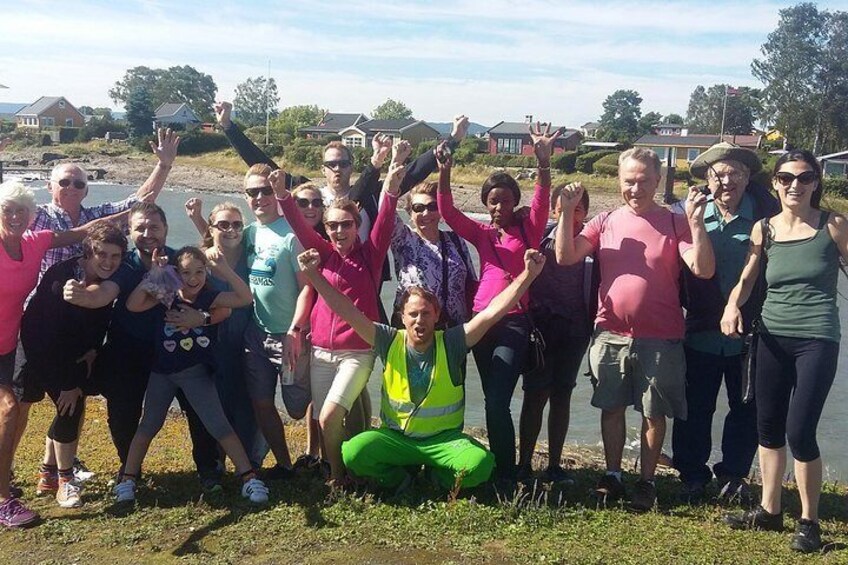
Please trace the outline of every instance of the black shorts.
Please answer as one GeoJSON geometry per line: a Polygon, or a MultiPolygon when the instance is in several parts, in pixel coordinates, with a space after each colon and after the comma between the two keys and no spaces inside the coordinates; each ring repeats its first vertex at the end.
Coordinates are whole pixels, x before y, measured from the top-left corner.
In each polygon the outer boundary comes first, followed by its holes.
{"type": "Polygon", "coordinates": [[[552,389],[563,390],[575,388],[579,371],[590,340],[590,336],[580,336],[573,321],[558,315],[545,315],[533,312],[533,321],[542,334],[546,344],[545,353],[545,366],[543,370],[535,372],[529,376],[525,375],[523,379],[522,387],[524,391],[533,391],[545,389],[552,389]]]}

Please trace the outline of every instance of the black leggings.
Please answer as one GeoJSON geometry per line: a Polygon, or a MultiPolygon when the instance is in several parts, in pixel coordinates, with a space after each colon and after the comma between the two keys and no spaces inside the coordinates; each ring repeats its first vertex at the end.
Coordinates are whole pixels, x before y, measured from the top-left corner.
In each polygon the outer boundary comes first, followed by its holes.
{"type": "Polygon", "coordinates": [[[815,339],[785,337],[761,334],[757,350],[756,382],[755,387],[759,444],[765,448],[778,449],[784,447],[787,440],[794,459],[803,462],[813,461],[821,457],[816,438],[816,431],[825,402],[836,373],[839,346],[837,342],[815,339]]]}
{"type": "MultiPolygon", "coordinates": [[[[47,437],[59,443],[67,444],[75,442],[79,437],[79,431],[80,421],[84,413],[85,405],[85,396],[83,395],[78,400],[75,406],[73,414],[58,415],[58,410],[47,433],[47,437]]],[[[48,391],[49,396],[53,401],[55,406],[58,399],[58,392],[48,391]]]]}

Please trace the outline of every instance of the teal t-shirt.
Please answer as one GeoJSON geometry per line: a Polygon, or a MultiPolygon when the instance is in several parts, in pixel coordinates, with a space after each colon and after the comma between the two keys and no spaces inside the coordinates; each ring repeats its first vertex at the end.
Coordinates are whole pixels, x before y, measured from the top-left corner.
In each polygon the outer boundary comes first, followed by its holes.
{"type": "Polygon", "coordinates": [[[280,218],[265,226],[256,221],[245,229],[243,242],[247,257],[249,283],[254,299],[254,318],[259,326],[266,332],[280,334],[288,331],[294,314],[299,289],[296,274],[298,270],[297,256],[303,249],[285,218],[280,218]]]}

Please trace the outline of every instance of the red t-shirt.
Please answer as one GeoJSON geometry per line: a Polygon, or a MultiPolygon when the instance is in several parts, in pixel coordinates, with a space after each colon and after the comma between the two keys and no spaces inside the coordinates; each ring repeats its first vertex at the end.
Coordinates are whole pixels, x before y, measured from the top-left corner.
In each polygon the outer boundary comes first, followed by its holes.
{"type": "Polygon", "coordinates": [[[49,230],[33,232],[28,230],[23,235],[21,244],[22,250],[22,261],[15,261],[7,254],[4,247],[0,245],[0,277],[3,281],[0,285],[0,355],[8,354],[16,348],[23,311],[23,306],[27,297],[37,284],[39,275],[41,262],[53,240],[53,232],[49,230]]]}

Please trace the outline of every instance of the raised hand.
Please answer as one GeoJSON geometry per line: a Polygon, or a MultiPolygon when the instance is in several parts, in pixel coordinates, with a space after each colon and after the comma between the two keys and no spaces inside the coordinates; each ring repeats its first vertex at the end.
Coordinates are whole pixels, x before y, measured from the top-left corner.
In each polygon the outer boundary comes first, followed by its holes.
{"type": "Polygon", "coordinates": [[[584,192],[584,188],[580,182],[568,183],[563,189],[560,196],[560,203],[563,211],[569,210],[573,211],[581,201],[584,192]]]}
{"type": "Polygon", "coordinates": [[[463,115],[459,115],[454,117],[451,134],[451,138],[456,141],[460,141],[465,138],[470,124],[468,116],[463,115]]]}
{"type": "Polygon", "coordinates": [[[213,106],[218,124],[223,128],[228,128],[231,123],[231,114],[233,106],[230,102],[225,101],[215,102],[213,106]]]}
{"type": "Polygon", "coordinates": [[[525,264],[525,268],[533,278],[537,277],[542,272],[546,259],[544,254],[535,249],[526,249],[524,260],[525,264]]]}
{"type": "Polygon", "coordinates": [[[450,170],[452,167],[452,154],[447,144],[447,141],[443,141],[435,148],[435,152],[437,164],[439,170],[450,170]]]}
{"type": "Polygon", "coordinates": [[[548,123],[541,123],[537,121],[534,125],[528,126],[535,153],[540,166],[546,167],[550,166],[550,160],[553,150],[553,143],[560,135],[560,130],[558,129],[552,134],[550,133],[551,125],[548,123]],[[544,126],[544,131],[541,127],[544,126]]]}
{"type": "Polygon", "coordinates": [[[202,219],[202,207],[203,203],[201,198],[193,197],[187,200],[184,205],[188,217],[193,220],[202,219]]]}
{"type": "Polygon", "coordinates": [[[374,167],[379,169],[382,166],[392,149],[392,141],[391,137],[381,133],[377,133],[372,139],[372,147],[373,153],[371,158],[371,162],[374,167]]]}
{"type": "Polygon", "coordinates": [[[150,141],[149,145],[159,160],[159,163],[169,168],[172,166],[177,154],[180,138],[176,133],[170,129],[159,128],[157,131],[158,137],[158,145],[150,141]]]}
{"type": "Polygon", "coordinates": [[[213,274],[228,270],[230,268],[226,257],[218,247],[213,246],[205,250],[205,255],[206,255],[209,268],[213,271],[213,274]]]}
{"type": "Polygon", "coordinates": [[[402,165],[407,161],[412,152],[412,146],[407,140],[400,140],[393,148],[392,163],[402,165]]]}
{"type": "Polygon", "coordinates": [[[290,197],[292,195],[286,187],[285,173],[280,168],[271,172],[268,178],[269,183],[274,191],[276,198],[280,200],[284,200],[290,197]]]}
{"type": "Polygon", "coordinates": [[[685,211],[687,219],[691,225],[693,223],[698,223],[703,224],[704,215],[707,202],[707,196],[701,192],[697,187],[691,187],[685,202],[685,211]]]}
{"type": "Polygon", "coordinates": [[[393,160],[390,165],[388,173],[383,184],[383,190],[393,195],[397,196],[400,191],[400,185],[407,169],[401,164],[398,163],[393,160]]]}
{"type": "Polygon", "coordinates": [[[297,258],[300,269],[306,276],[315,275],[320,264],[320,256],[317,250],[313,248],[310,248],[299,254],[297,258]]]}
{"type": "Polygon", "coordinates": [[[160,267],[164,267],[168,265],[169,259],[166,253],[160,252],[160,248],[155,248],[152,252],[151,258],[152,264],[160,267]]]}

